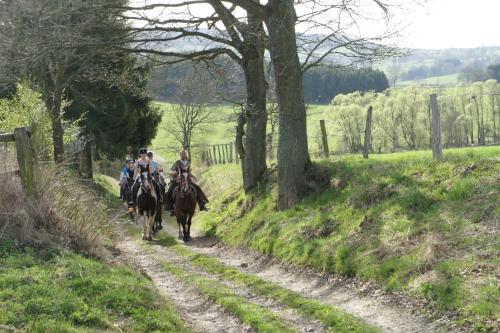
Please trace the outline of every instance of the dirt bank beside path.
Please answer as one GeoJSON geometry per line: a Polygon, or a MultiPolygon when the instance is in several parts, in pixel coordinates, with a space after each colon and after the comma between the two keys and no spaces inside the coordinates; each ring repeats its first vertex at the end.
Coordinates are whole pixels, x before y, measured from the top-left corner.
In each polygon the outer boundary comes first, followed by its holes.
{"type": "MultiPolygon", "coordinates": [[[[341,281],[331,276],[322,276],[313,271],[286,265],[267,256],[243,249],[231,248],[226,247],[215,240],[204,237],[198,233],[192,232],[195,236],[192,242],[186,244],[191,250],[208,255],[213,256],[226,265],[237,269],[243,272],[250,273],[288,289],[300,293],[305,296],[342,309],[360,318],[384,332],[416,333],[421,332],[444,332],[449,331],[438,322],[433,323],[419,315],[415,309],[395,303],[390,296],[374,290],[366,295],[354,291],[352,286],[347,286],[345,281],[341,281]]],[[[166,231],[173,237],[177,237],[177,227],[169,222],[166,226],[166,231]]]]}

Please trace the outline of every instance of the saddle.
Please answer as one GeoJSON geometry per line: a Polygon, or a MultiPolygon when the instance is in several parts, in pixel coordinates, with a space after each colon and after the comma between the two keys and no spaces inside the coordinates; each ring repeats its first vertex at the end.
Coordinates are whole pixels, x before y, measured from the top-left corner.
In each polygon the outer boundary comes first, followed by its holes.
{"type": "MultiPolygon", "coordinates": [[[[180,185],[176,185],[173,190],[172,197],[174,202],[175,202],[176,194],[177,193],[177,189],[179,186],[180,185]]],[[[191,184],[189,184],[190,189],[192,190],[195,195],[196,198],[197,195],[197,191],[195,187],[191,184]]]]}

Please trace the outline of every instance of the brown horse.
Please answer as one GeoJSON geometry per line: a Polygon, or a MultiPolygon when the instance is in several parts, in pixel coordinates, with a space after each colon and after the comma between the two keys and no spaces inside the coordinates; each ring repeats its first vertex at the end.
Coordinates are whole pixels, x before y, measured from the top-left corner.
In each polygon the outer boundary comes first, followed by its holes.
{"type": "Polygon", "coordinates": [[[183,241],[186,242],[191,240],[190,231],[191,221],[195,211],[196,203],[196,194],[194,189],[189,183],[189,175],[187,171],[183,171],[179,169],[178,172],[178,185],[174,191],[175,215],[177,220],[179,240],[182,236],[183,241]],[[182,234],[181,231],[181,224],[182,226],[182,234]]]}

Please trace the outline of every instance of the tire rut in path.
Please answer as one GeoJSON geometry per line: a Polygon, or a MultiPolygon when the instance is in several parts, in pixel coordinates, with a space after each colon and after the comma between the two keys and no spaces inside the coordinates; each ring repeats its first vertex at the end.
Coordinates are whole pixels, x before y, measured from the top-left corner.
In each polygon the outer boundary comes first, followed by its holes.
{"type": "Polygon", "coordinates": [[[252,328],[227,312],[220,306],[212,302],[202,295],[194,288],[188,285],[173,275],[164,271],[161,264],[144,253],[143,249],[138,245],[129,237],[122,232],[116,231],[120,234],[120,239],[116,241],[116,246],[121,252],[120,259],[132,265],[151,278],[156,286],[173,305],[178,312],[185,325],[194,332],[207,333],[212,333],[226,332],[231,333],[254,332],[252,328]]]}
{"type": "Polygon", "coordinates": [[[314,320],[303,316],[294,309],[289,308],[283,305],[279,302],[273,299],[258,295],[245,287],[226,280],[215,274],[208,273],[202,269],[194,266],[184,257],[180,256],[172,250],[165,246],[157,245],[153,242],[147,247],[155,252],[157,256],[161,256],[156,261],[165,260],[181,268],[186,272],[198,275],[215,281],[231,289],[237,295],[242,297],[251,302],[269,310],[278,316],[283,322],[288,323],[292,327],[299,332],[323,332],[324,328],[322,324],[319,320],[314,320]]]}
{"type": "MultiPolygon", "coordinates": [[[[331,281],[325,281],[314,274],[307,273],[291,272],[283,265],[270,261],[264,256],[241,249],[224,247],[219,243],[208,241],[202,236],[194,232],[193,242],[188,243],[188,247],[193,251],[215,257],[224,264],[230,267],[235,268],[245,273],[249,273],[288,289],[324,303],[337,307],[362,319],[367,323],[376,327],[384,332],[411,333],[444,332],[445,328],[439,327],[420,316],[412,313],[406,308],[382,302],[373,297],[360,295],[346,287],[331,281]],[[242,262],[249,265],[245,268],[241,267],[242,262]]],[[[172,236],[177,236],[176,226],[165,223],[166,231],[172,236]]]]}

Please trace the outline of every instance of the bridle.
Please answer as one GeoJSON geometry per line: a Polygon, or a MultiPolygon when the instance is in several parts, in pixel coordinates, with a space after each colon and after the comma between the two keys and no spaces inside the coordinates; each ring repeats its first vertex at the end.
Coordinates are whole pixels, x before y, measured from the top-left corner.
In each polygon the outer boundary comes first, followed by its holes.
{"type": "Polygon", "coordinates": [[[188,180],[189,172],[187,171],[182,170],[181,166],[180,168],[179,166],[178,173],[179,185],[182,193],[187,193],[189,190],[189,184],[188,180]]]}
{"type": "Polygon", "coordinates": [[[149,178],[149,176],[148,172],[144,172],[140,174],[141,184],[141,188],[144,193],[148,193],[151,194],[152,190],[152,184],[149,178]]]}

